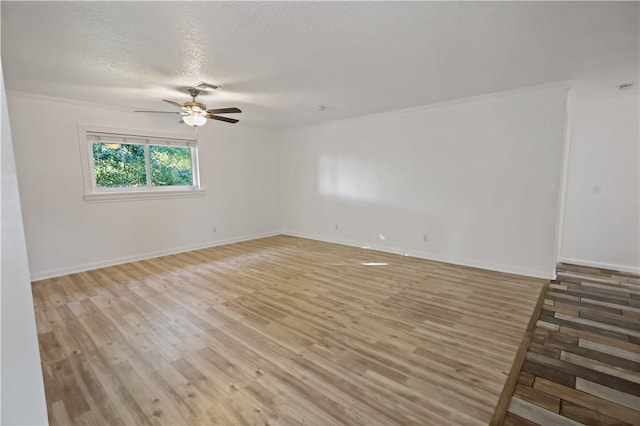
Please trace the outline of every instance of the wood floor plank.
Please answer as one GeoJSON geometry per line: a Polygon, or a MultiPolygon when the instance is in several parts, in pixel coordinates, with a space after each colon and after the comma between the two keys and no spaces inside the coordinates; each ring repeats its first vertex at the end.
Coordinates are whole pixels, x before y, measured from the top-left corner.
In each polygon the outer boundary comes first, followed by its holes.
{"type": "Polygon", "coordinates": [[[555,413],[523,400],[517,397],[513,397],[509,408],[509,412],[528,420],[536,424],[545,425],[570,426],[579,426],[583,425],[580,423],[555,413]]]}
{"type": "Polygon", "coordinates": [[[563,416],[574,420],[586,425],[611,426],[625,426],[630,424],[596,412],[588,408],[565,401],[563,401],[560,413],[563,416]]]}
{"type": "MultiPolygon", "coordinates": [[[[640,413],[634,410],[616,403],[598,397],[580,389],[575,389],[560,385],[551,381],[540,378],[536,378],[533,388],[554,396],[564,401],[568,401],[581,406],[586,407],[599,413],[611,416],[632,424],[637,424],[640,420],[640,413]]],[[[579,383],[575,388],[584,388],[579,383]]]]}
{"type": "Polygon", "coordinates": [[[579,338],[578,346],[593,350],[629,360],[640,364],[640,351],[632,351],[605,344],[598,343],[585,338],[579,338]]]}
{"type": "MultiPolygon", "coordinates": [[[[558,354],[555,358],[561,359],[561,353],[564,352],[582,357],[594,362],[600,363],[610,368],[626,370],[635,374],[640,374],[640,363],[626,359],[626,358],[613,355],[603,352],[583,347],[576,344],[566,343],[558,340],[558,334],[553,333],[547,340],[545,344],[558,354]]],[[[539,351],[532,344],[531,348],[534,352],[545,354],[539,351]]],[[[630,381],[636,381],[633,377],[630,381]]],[[[587,366],[578,362],[577,364],[587,366]]],[[[594,370],[599,371],[596,367],[594,370]]]]}
{"type": "Polygon", "coordinates": [[[503,425],[506,426],[534,426],[538,424],[528,420],[527,420],[510,412],[509,411],[506,415],[503,425]]]}
{"type": "Polygon", "coordinates": [[[606,374],[624,379],[636,383],[640,383],[640,375],[636,372],[631,371],[590,358],[579,355],[569,352],[562,351],[560,359],[568,362],[606,374]]]}
{"type": "Polygon", "coordinates": [[[597,306],[602,306],[636,313],[640,313],[640,308],[623,304],[613,303],[605,301],[599,300],[593,298],[583,297],[581,299],[582,302],[597,306]]]}
{"type": "Polygon", "coordinates": [[[522,385],[517,385],[513,395],[553,412],[558,413],[560,412],[560,398],[554,396],[534,388],[533,389],[522,385]]]}
{"type": "Polygon", "coordinates": [[[73,424],[73,423],[69,416],[67,412],[63,401],[59,400],[49,404],[49,412],[48,414],[50,418],[54,419],[61,424],[73,424]]]}
{"type": "Polygon", "coordinates": [[[522,370],[531,374],[537,377],[542,377],[564,385],[572,387],[575,386],[576,376],[564,371],[558,370],[528,360],[523,363],[522,370]]]}
{"type": "Polygon", "coordinates": [[[521,371],[519,375],[517,383],[528,387],[532,387],[534,382],[535,377],[536,376],[532,374],[525,371],[521,371]]]}
{"type": "MultiPolygon", "coordinates": [[[[630,408],[636,411],[640,405],[640,398],[599,384],[582,379],[578,379],[576,382],[576,389],[592,394],[604,399],[630,408]]],[[[639,420],[640,416],[638,416],[639,420]]]]}
{"type": "Polygon", "coordinates": [[[575,317],[559,313],[555,313],[555,318],[561,319],[563,320],[594,327],[630,336],[640,337],[640,331],[625,327],[622,327],[605,323],[601,321],[588,319],[580,317],[575,317]]]}

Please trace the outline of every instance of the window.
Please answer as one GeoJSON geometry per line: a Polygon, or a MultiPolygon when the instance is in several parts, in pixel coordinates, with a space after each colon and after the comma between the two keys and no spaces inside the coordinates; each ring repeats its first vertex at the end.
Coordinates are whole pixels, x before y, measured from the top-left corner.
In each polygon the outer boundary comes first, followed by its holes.
{"type": "Polygon", "coordinates": [[[85,199],[91,201],[101,201],[134,198],[153,198],[173,196],[187,196],[203,192],[199,185],[197,154],[197,144],[195,140],[175,138],[164,138],[106,132],[84,131],[83,150],[87,171],[85,175],[85,199]]]}

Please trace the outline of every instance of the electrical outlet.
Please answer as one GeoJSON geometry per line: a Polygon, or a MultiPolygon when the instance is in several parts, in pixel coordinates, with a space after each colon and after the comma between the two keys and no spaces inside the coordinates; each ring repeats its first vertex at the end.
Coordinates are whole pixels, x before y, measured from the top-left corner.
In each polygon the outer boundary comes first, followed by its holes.
{"type": "Polygon", "coordinates": [[[426,235],[423,235],[423,242],[427,242],[428,240],[428,235],[424,234],[426,235]]]}
{"type": "Polygon", "coordinates": [[[338,228],[338,224],[335,224],[334,227],[335,230],[337,231],[339,227],[338,228]]]}
{"type": "Polygon", "coordinates": [[[216,233],[217,230],[215,226],[212,228],[213,233],[216,233]]]}

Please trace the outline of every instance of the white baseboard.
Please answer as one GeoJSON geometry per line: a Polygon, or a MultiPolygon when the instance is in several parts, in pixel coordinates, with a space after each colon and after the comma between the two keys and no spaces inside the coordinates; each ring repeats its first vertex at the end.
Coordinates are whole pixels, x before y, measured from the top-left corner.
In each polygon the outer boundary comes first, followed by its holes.
{"type": "Polygon", "coordinates": [[[282,232],[276,231],[272,232],[248,235],[234,238],[213,241],[175,248],[145,253],[137,255],[115,258],[102,261],[83,264],[53,270],[31,273],[30,277],[32,282],[85,271],[143,260],[201,249],[229,244],[280,235],[282,232]]]}
{"type": "MultiPolygon", "coordinates": [[[[541,271],[495,264],[479,261],[449,257],[427,252],[417,251],[409,251],[386,246],[371,245],[343,239],[338,239],[304,233],[283,230],[249,235],[233,238],[202,243],[170,249],[145,253],[138,255],[116,258],[52,270],[32,273],[31,278],[32,282],[85,271],[175,254],[201,249],[246,241],[280,235],[287,235],[355,247],[366,248],[383,252],[408,256],[458,265],[506,273],[550,280],[555,278],[555,271],[541,271]]],[[[603,264],[585,264],[573,259],[561,259],[562,262],[579,264],[623,271],[623,269],[613,268],[603,264]]],[[[635,272],[631,269],[624,272],[635,272]]]]}
{"type": "Polygon", "coordinates": [[[630,273],[640,275],[640,267],[636,267],[630,266],[591,261],[579,259],[569,258],[560,258],[558,262],[564,263],[597,268],[630,273]]]}
{"type": "Polygon", "coordinates": [[[283,230],[281,233],[285,235],[310,239],[332,243],[375,250],[388,253],[403,255],[424,259],[465,266],[488,270],[549,280],[555,279],[555,270],[547,271],[542,271],[496,264],[479,261],[449,257],[438,254],[420,251],[413,251],[395,248],[387,246],[366,244],[344,239],[338,239],[292,231],[283,230]]]}

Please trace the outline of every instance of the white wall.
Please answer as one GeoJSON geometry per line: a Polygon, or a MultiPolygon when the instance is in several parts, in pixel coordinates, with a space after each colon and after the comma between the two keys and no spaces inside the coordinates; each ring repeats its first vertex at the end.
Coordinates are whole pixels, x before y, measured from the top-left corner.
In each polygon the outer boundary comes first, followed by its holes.
{"type": "Polygon", "coordinates": [[[411,254],[433,259],[541,277],[553,277],[556,261],[555,244],[562,157],[565,136],[566,88],[556,87],[499,94],[492,96],[293,129],[284,132],[281,153],[281,207],[284,229],[287,233],[411,254]]]}
{"type": "Polygon", "coordinates": [[[193,136],[193,129],[177,123],[177,119],[166,115],[138,114],[120,109],[28,95],[9,93],[8,97],[21,193],[29,261],[33,280],[166,253],[195,248],[277,232],[279,224],[278,175],[278,147],[273,130],[212,122],[200,129],[199,148],[201,182],[206,191],[204,197],[100,203],[85,202],[77,123],[103,127],[175,134],[179,132],[193,136]]]}
{"type": "Polygon", "coordinates": [[[637,93],[584,100],[577,99],[573,111],[574,116],[568,166],[566,203],[561,248],[561,261],[640,273],[640,169],[639,100],[637,93]]]}
{"type": "Polygon", "coordinates": [[[13,149],[2,72],[0,67],[1,101],[2,105],[1,128],[1,224],[1,271],[0,275],[1,317],[1,380],[0,425],[31,425],[48,424],[42,373],[40,361],[28,265],[13,149]]]}

